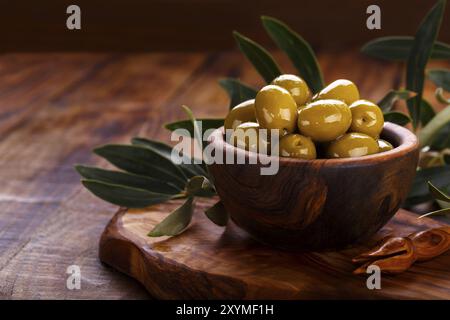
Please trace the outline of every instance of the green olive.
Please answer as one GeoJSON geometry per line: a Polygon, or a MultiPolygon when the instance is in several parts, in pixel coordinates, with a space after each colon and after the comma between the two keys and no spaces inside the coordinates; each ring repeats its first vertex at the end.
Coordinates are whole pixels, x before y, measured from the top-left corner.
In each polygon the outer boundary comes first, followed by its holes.
{"type": "Polygon", "coordinates": [[[354,102],[360,98],[358,89],[354,83],[348,80],[340,79],[333,82],[321,90],[314,98],[314,100],[329,99],[335,99],[340,100],[344,102],[348,105],[352,104],[354,102]]]}
{"type": "Polygon", "coordinates": [[[248,151],[259,152],[266,152],[269,148],[267,141],[263,139],[263,137],[259,135],[259,131],[260,127],[258,123],[252,122],[246,122],[237,126],[230,138],[233,145],[239,148],[244,149],[248,151]]]}
{"type": "Polygon", "coordinates": [[[291,94],[285,89],[276,85],[267,85],[258,92],[255,101],[255,108],[257,120],[261,128],[268,129],[275,129],[279,130],[279,135],[282,136],[295,131],[297,122],[297,106],[291,94]]]}
{"type": "Polygon", "coordinates": [[[314,144],[310,138],[303,136],[299,134],[288,134],[280,139],[279,146],[279,155],[283,157],[291,157],[305,159],[316,159],[316,149],[314,144]]]}
{"type": "Polygon", "coordinates": [[[358,132],[366,134],[376,139],[378,138],[383,128],[384,123],[384,119],[383,114],[380,108],[375,104],[367,100],[357,100],[349,106],[352,114],[352,122],[350,130],[354,132],[358,132]]]}
{"type": "Polygon", "coordinates": [[[332,158],[340,158],[359,157],[372,154],[378,153],[379,148],[376,140],[369,136],[365,134],[361,133],[347,133],[329,144],[327,151],[327,157],[332,158]]]}
{"type": "Polygon", "coordinates": [[[382,139],[377,140],[380,154],[382,152],[388,151],[393,149],[393,145],[387,141],[382,139]]]}
{"type": "Polygon", "coordinates": [[[311,138],[313,141],[322,142],[331,141],[335,139],[346,132],[350,126],[352,119],[350,109],[343,101],[329,99],[331,100],[319,100],[311,103],[299,110],[298,121],[298,126],[300,133],[311,138]]]}
{"type": "Polygon", "coordinates": [[[256,122],[255,109],[254,104],[255,100],[251,99],[243,102],[234,107],[228,114],[224,122],[224,129],[234,129],[242,123],[247,122],[256,122]]]}
{"type": "Polygon", "coordinates": [[[305,81],[301,78],[295,75],[289,74],[283,74],[274,79],[271,84],[280,86],[286,89],[291,95],[294,99],[298,107],[305,105],[311,98],[311,92],[308,86],[305,81]]]}

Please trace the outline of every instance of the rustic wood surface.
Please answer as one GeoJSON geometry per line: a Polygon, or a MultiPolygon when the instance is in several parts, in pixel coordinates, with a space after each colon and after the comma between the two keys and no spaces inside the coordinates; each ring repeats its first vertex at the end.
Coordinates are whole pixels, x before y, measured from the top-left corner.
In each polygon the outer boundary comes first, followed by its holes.
{"type": "Polygon", "coordinates": [[[231,223],[225,228],[218,227],[208,221],[202,211],[214,203],[214,198],[199,203],[196,207],[196,218],[188,230],[178,237],[149,238],[145,235],[172,210],[180,205],[180,201],[152,207],[145,210],[119,211],[105,230],[100,243],[100,259],[139,280],[154,297],[165,299],[446,299],[450,299],[450,251],[430,261],[414,265],[405,273],[395,276],[382,275],[381,290],[369,290],[366,285],[367,275],[358,276],[351,273],[356,267],[352,263],[352,258],[372,247],[383,238],[392,234],[401,236],[405,236],[412,232],[439,226],[434,220],[424,218],[418,222],[415,215],[401,209],[396,215],[372,240],[345,250],[334,252],[310,253],[294,253],[272,249],[255,241],[245,232],[231,223]]]}
{"type": "MultiPolygon", "coordinates": [[[[109,299],[129,298],[138,299],[150,297],[138,283],[118,272],[101,264],[98,258],[98,242],[102,231],[117,209],[93,196],[80,185],[78,174],[72,169],[75,163],[105,164],[89,152],[93,147],[110,141],[127,142],[132,136],[141,135],[168,141],[170,136],[161,127],[162,123],[185,117],[179,107],[183,103],[191,106],[198,116],[224,116],[229,101],[216,83],[217,77],[236,76],[254,85],[261,85],[261,80],[239,53],[163,53],[147,54],[9,54],[0,56],[0,176],[2,183],[0,190],[0,299],[78,298],[109,299]],[[75,264],[81,267],[81,290],[66,289],[67,267],[75,264]]],[[[354,51],[336,53],[318,52],[327,82],[339,78],[350,78],[358,84],[363,96],[377,101],[389,88],[402,80],[399,65],[369,59],[354,51]]],[[[281,63],[285,70],[293,70],[284,58],[281,63]]],[[[431,102],[436,103],[431,96],[433,88],[430,84],[428,91],[431,102]]],[[[450,67],[449,62],[432,65],[450,67]]]]}

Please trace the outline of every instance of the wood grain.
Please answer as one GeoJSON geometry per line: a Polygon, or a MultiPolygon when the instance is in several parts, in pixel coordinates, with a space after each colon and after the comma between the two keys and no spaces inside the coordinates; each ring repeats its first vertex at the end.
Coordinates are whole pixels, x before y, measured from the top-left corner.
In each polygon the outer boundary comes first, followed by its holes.
{"type": "Polygon", "coordinates": [[[245,232],[231,223],[225,228],[217,227],[205,218],[203,210],[214,203],[214,198],[198,203],[194,221],[188,230],[178,237],[149,238],[146,235],[153,226],[161,221],[180,202],[174,202],[149,208],[145,210],[120,210],[110,222],[102,236],[100,244],[100,256],[101,260],[140,281],[154,297],[165,299],[366,299],[450,299],[450,256],[449,252],[433,260],[415,265],[407,272],[396,276],[383,276],[381,280],[381,290],[369,290],[366,286],[367,277],[353,275],[354,266],[350,259],[362,252],[385,236],[392,234],[405,235],[418,230],[439,226],[439,224],[430,219],[417,220],[415,215],[401,209],[391,222],[369,241],[346,250],[335,252],[313,253],[291,253],[278,250],[262,245],[254,240],[245,232]]]}
{"type": "MultiPolygon", "coordinates": [[[[217,84],[217,77],[236,76],[255,86],[263,84],[260,78],[237,51],[211,54],[200,53],[106,54],[81,53],[77,54],[9,54],[0,56],[0,176],[2,183],[0,190],[0,299],[121,299],[125,298],[138,299],[150,297],[138,283],[101,264],[98,258],[98,241],[103,229],[116,210],[114,206],[107,204],[88,193],[79,183],[79,177],[73,169],[74,163],[89,163],[105,166],[104,162],[91,155],[91,148],[109,142],[124,143],[136,134],[170,142],[168,132],[160,129],[163,123],[186,117],[178,107],[183,103],[191,106],[196,115],[216,117],[226,114],[228,100],[217,84]],[[81,290],[68,290],[65,285],[67,277],[66,268],[73,263],[80,266],[82,275],[81,290]]],[[[400,68],[396,65],[369,59],[360,55],[354,49],[343,52],[320,52],[319,57],[327,82],[345,76],[357,82],[363,96],[376,101],[400,79],[400,68]]],[[[285,71],[294,72],[282,53],[275,53],[285,71]]],[[[450,63],[446,62],[438,66],[450,67],[450,63]]],[[[431,98],[432,85],[426,95],[431,98]]]]}
{"type": "Polygon", "coordinates": [[[224,206],[235,223],[262,242],[284,249],[304,251],[342,248],[362,238],[368,239],[377,231],[397,212],[407,195],[415,175],[419,152],[419,145],[416,136],[406,128],[390,123],[385,123],[381,136],[396,147],[388,152],[357,158],[307,160],[264,156],[237,148],[225,142],[223,128],[215,130],[209,138],[216,154],[231,155],[236,159],[245,159],[240,163],[214,163],[207,166],[214,180],[216,189],[224,206]],[[278,165],[276,174],[262,174],[263,167],[275,169],[278,165]]]}

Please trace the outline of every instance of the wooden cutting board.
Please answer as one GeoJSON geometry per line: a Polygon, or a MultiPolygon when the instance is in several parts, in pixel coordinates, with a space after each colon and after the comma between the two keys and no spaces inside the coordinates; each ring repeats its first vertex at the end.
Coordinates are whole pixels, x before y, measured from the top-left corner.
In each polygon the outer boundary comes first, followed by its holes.
{"type": "Polygon", "coordinates": [[[179,200],[141,210],[119,210],[107,226],[100,240],[100,260],[140,281],[153,297],[164,299],[427,299],[450,299],[450,251],[428,262],[417,263],[405,273],[393,276],[381,275],[381,290],[368,290],[366,284],[367,276],[358,276],[351,274],[354,269],[350,259],[370,247],[385,235],[392,234],[403,236],[412,232],[443,225],[433,220],[426,218],[418,220],[416,215],[401,209],[392,220],[368,243],[338,252],[312,253],[293,253],[277,250],[260,244],[231,222],[226,228],[217,227],[204,216],[203,210],[213,204],[217,199],[207,199],[197,203],[193,222],[187,231],[176,237],[149,238],[145,235],[172,210],[179,205],[179,200]]]}

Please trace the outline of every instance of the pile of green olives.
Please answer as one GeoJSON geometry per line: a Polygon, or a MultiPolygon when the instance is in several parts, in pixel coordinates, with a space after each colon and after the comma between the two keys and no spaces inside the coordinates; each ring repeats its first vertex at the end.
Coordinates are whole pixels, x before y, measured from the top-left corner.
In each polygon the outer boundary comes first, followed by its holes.
{"type": "MultiPolygon", "coordinates": [[[[383,113],[377,105],[370,101],[360,98],[359,90],[353,82],[343,79],[336,80],[313,96],[305,80],[295,75],[283,74],[274,79],[271,84],[264,87],[257,93],[256,98],[243,102],[231,109],[225,120],[224,128],[233,130],[230,142],[240,148],[258,150],[261,146],[241,138],[237,133],[250,130],[267,129],[277,130],[280,138],[276,145],[279,156],[305,159],[358,157],[387,151],[393,149],[392,144],[379,138],[384,124],[383,113]]],[[[264,141],[265,147],[269,146],[270,142],[264,141]]],[[[261,139],[256,143],[261,145],[261,139]]]]}

